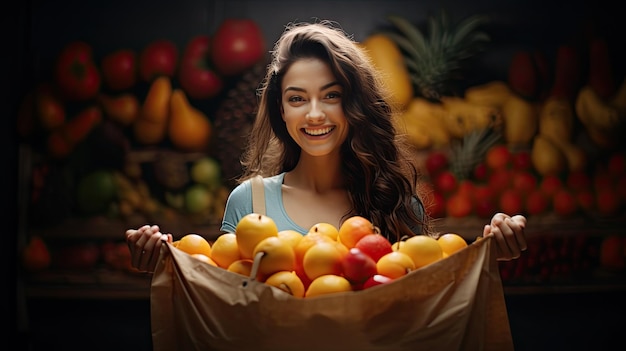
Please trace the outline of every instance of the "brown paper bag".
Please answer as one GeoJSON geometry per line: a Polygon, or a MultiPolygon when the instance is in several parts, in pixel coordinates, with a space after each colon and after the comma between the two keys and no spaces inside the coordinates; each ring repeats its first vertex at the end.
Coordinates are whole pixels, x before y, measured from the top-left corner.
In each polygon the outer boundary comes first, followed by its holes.
{"type": "Polygon", "coordinates": [[[169,244],[163,246],[162,256],[154,274],[151,287],[151,317],[154,350],[355,350],[495,350],[500,351],[513,349],[508,317],[492,239],[488,238],[473,243],[458,253],[415,271],[390,283],[361,291],[334,294],[310,298],[296,298],[274,287],[199,261],[169,244]]]}

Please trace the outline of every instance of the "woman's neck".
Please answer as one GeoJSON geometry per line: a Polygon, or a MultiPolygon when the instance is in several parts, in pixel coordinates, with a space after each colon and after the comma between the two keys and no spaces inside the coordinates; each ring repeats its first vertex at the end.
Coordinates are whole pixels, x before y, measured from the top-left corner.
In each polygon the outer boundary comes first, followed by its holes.
{"type": "Polygon", "coordinates": [[[322,193],[339,189],[343,189],[345,183],[341,169],[340,161],[339,157],[330,156],[326,157],[314,157],[302,155],[296,167],[285,175],[285,185],[305,189],[309,189],[312,191],[322,193]]]}

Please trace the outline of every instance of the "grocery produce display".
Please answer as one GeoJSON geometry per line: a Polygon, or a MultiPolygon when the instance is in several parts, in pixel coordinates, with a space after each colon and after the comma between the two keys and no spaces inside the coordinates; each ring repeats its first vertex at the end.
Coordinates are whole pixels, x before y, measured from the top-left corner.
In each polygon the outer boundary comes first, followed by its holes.
{"type": "MultiPolygon", "coordinates": [[[[141,48],[120,48],[95,58],[92,44],[77,40],[60,49],[48,79],[42,79],[23,96],[17,116],[17,130],[24,150],[21,162],[27,165],[24,205],[29,227],[26,241],[20,251],[23,268],[35,279],[52,271],[97,273],[101,268],[136,276],[122,235],[125,229],[153,222],[175,235],[178,249],[204,247],[202,252],[187,252],[210,264],[249,276],[257,251],[263,252],[257,278],[302,297],[334,290],[355,290],[386,282],[433,260],[445,257],[450,247],[461,244],[461,240],[431,243],[408,239],[395,246],[373,233],[373,225],[362,218],[361,230],[336,228],[322,222],[305,235],[269,230],[264,241],[246,237],[245,222],[237,233],[216,236],[225,202],[241,170],[238,161],[256,110],[256,90],[265,73],[268,47],[257,24],[250,20],[226,19],[213,34],[201,33],[182,44],[158,37],[141,48]],[[356,236],[368,232],[361,243],[356,236]]],[[[617,74],[611,43],[600,37],[587,38],[583,46],[562,45],[549,52],[531,49],[514,52],[505,79],[462,85],[463,69],[485,49],[490,39],[484,16],[473,16],[457,23],[443,14],[432,17],[424,28],[401,17],[388,17],[388,26],[374,31],[359,44],[381,72],[397,114],[396,126],[410,143],[422,167],[423,182],[420,191],[427,211],[444,233],[455,233],[467,243],[475,239],[484,222],[498,211],[527,215],[529,248],[519,259],[500,263],[503,282],[510,285],[573,284],[601,281],[624,283],[626,242],[622,229],[626,221],[626,79],[617,74]]]]}

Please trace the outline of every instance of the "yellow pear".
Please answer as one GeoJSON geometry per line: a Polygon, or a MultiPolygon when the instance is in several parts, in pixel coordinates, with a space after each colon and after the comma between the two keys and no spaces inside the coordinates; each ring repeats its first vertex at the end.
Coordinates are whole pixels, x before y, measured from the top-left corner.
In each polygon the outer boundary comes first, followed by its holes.
{"type": "Polygon", "coordinates": [[[532,163],[537,172],[542,176],[551,175],[559,175],[568,168],[568,162],[563,152],[549,139],[539,134],[534,139],[531,152],[531,157],[532,163]]]}
{"type": "Polygon", "coordinates": [[[176,89],[172,92],[170,104],[170,118],[168,130],[169,139],[175,147],[183,151],[193,152],[194,151],[205,151],[208,146],[212,132],[212,126],[208,117],[200,110],[191,105],[183,90],[176,89]]]}
{"type": "Polygon", "coordinates": [[[360,45],[375,67],[379,70],[382,75],[382,80],[390,91],[390,102],[397,108],[401,110],[405,108],[414,96],[414,91],[410,74],[404,60],[402,53],[399,48],[389,36],[381,33],[376,33],[366,38],[360,45]]]}
{"type": "Polygon", "coordinates": [[[502,114],[504,122],[504,136],[507,143],[512,146],[527,146],[531,144],[539,128],[539,113],[537,105],[519,96],[512,94],[504,103],[502,107],[502,114]]]}
{"type": "Polygon", "coordinates": [[[165,138],[167,131],[167,126],[170,110],[170,100],[172,93],[172,86],[169,77],[165,76],[158,76],[151,84],[141,107],[140,113],[133,126],[135,138],[139,143],[148,145],[153,144],[157,144],[165,138]]]}

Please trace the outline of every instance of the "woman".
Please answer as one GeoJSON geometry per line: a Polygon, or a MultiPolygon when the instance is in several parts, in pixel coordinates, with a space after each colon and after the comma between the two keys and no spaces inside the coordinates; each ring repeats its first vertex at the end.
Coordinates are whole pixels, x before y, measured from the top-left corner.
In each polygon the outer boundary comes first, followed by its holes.
{"type": "MultiPolygon", "coordinates": [[[[371,220],[392,242],[404,236],[423,233],[434,235],[418,194],[418,173],[409,152],[396,132],[392,120],[393,113],[376,71],[356,43],[338,27],[330,22],[315,23],[290,24],[277,42],[272,53],[272,60],[260,90],[259,106],[248,149],[243,156],[244,173],[240,184],[230,193],[222,224],[222,232],[234,232],[239,219],[253,211],[250,178],[258,174],[264,176],[267,215],[275,221],[279,230],[294,229],[304,234],[316,223],[324,222],[340,227],[343,220],[354,215],[360,215],[371,220]]],[[[495,235],[499,260],[517,258],[526,247],[524,232],[526,217],[497,213],[483,229],[483,235],[495,235]]],[[[163,235],[157,226],[144,226],[136,230],[127,230],[126,235],[132,255],[133,267],[150,271],[155,267],[163,235]]],[[[172,235],[165,236],[171,243],[172,235]]]]}

